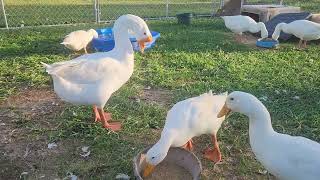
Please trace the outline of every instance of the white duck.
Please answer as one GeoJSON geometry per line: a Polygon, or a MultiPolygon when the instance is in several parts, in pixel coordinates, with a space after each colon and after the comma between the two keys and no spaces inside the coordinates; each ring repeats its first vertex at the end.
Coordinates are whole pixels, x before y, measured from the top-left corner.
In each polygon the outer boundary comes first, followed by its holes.
{"type": "Polygon", "coordinates": [[[276,27],[274,32],[272,36],[273,39],[278,40],[279,37],[281,32],[282,31],[288,34],[292,34],[300,39],[298,47],[301,48],[301,47],[303,43],[303,48],[306,48],[307,44],[307,41],[320,39],[320,24],[311,21],[305,20],[297,20],[287,24],[285,23],[279,23],[276,27]]]}
{"type": "Polygon", "coordinates": [[[207,148],[204,152],[205,157],[215,162],[219,162],[221,159],[221,155],[216,135],[225,117],[217,118],[218,113],[223,106],[227,96],[227,93],[219,95],[213,95],[211,91],[196,97],[190,98],[179,102],[170,109],[167,115],[165,125],[161,134],[160,140],[152,147],[148,151],[146,155],[146,166],[143,173],[144,178],[147,176],[153,171],[154,167],[158,164],[165,158],[170,147],[183,147],[189,150],[192,150],[192,138],[204,134],[211,134],[214,147],[214,149],[207,148]]]}
{"type": "Polygon", "coordinates": [[[103,109],[110,96],[129,80],[133,72],[134,66],[134,51],[128,36],[129,31],[134,33],[142,52],[144,48],[144,43],[152,41],[152,37],[147,25],[140,17],[132,15],[123,15],[116,20],[113,28],[115,41],[115,45],[114,49],[108,52],[101,52],[90,54],[86,54],[69,61],[61,62],[48,65],[43,63],[46,68],[46,71],[52,76],[55,90],[59,97],[66,101],[75,104],[94,105],[95,121],[100,120],[103,122],[105,128],[108,128],[112,130],[120,130],[120,123],[116,123],[112,124],[107,121],[111,118],[109,113],[105,113],[103,109]]]}
{"type": "Polygon", "coordinates": [[[98,38],[98,33],[93,29],[91,29],[87,31],[81,30],[76,31],[69,33],[71,34],[66,35],[62,43],[59,44],[63,44],[66,47],[74,51],[79,51],[83,49],[84,49],[85,53],[87,53],[87,48],[88,44],[92,41],[93,38],[98,38]]]}
{"type": "Polygon", "coordinates": [[[240,36],[240,41],[242,38],[242,33],[245,32],[250,31],[248,32],[254,33],[261,32],[261,39],[267,38],[268,36],[268,32],[264,23],[262,22],[258,22],[258,23],[250,17],[249,16],[237,15],[235,16],[222,16],[223,21],[224,19],[225,25],[225,26],[233,32],[240,36]]]}
{"type": "Polygon", "coordinates": [[[320,179],[320,144],[316,142],[306,138],[298,136],[292,136],[275,132],[272,127],[270,115],[266,108],[257,98],[250,94],[243,92],[235,91],[228,95],[225,105],[217,117],[224,117],[230,110],[232,111],[241,113],[249,117],[249,127],[250,145],[256,157],[268,171],[279,179],[290,180],[301,180],[305,179],[312,180],[316,180],[320,179]]]}

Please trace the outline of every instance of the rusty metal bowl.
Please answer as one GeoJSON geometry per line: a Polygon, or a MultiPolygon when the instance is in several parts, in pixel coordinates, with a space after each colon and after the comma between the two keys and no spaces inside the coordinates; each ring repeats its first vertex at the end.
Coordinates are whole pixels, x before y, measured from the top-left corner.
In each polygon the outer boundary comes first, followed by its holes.
{"type": "MultiPolygon", "coordinates": [[[[175,164],[181,167],[182,167],[189,172],[192,176],[193,180],[200,180],[201,173],[202,171],[202,167],[201,163],[197,157],[193,153],[182,148],[175,147],[171,148],[170,148],[166,157],[163,161],[164,162],[175,164]]],[[[149,147],[140,152],[134,157],[133,162],[134,174],[137,180],[143,180],[141,173],[143,167],[142,166],[141,154],[146,154],[147,152],[151,147],[149,147]]]]}

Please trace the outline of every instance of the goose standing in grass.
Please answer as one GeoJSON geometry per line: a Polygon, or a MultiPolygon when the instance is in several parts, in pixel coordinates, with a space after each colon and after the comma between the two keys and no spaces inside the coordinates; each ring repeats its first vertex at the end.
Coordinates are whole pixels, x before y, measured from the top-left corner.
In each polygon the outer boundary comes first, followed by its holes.
{"type": "Polygon", "coordinates": [[[170,147],[183,147],[189,150],[192,150],[192,138],[204,134],[210,134],[212,137],[212,141],[215,149],[207,148],[204,152],[205,157],[212,161],[217,162],[221,161],[221,155],[216,135],[225,117],[217,118],[218,113],[223,106],[227,96],[227,93],[217,95],[213,95],[211,91],[196,97],[190,98],[179,102],[171,108],[167,115],[165,125],[161,134],[161,139],[146,153],[146,167],[143,174],[144,177],[148,176],[153,170],[166,156],[170,147]]]}
{"type": "Polygon", "coordinates": [[[282,31],[288,34],[292,34],[298,38],[300,39],[298,46],[298,48],[305,48],[307,47],[307,41],[320,39],[320,24],[311,21],[305,20],[297,20],[287,24],[285,23],[280,23],[277,25],[273,34],[272,37],[274,40],[278,40],[279,37],[281,32],[282,31]]]}
{"type": "Polygon", "coordinates": [[[55,63],[50,65],[43,63],[48,73],[52,76],[55,90],[59,97],[66,101],[75,104],[94,105],[95,121],[101,121],[105,127],[115,131],[120,129],[120,123],[110,123],[109,121],[111,118],[110,113],[105,113],[103,109],[110,96],[129,80],[133,72],[134,66],[134,53],[132,45],[129,38],[129,32],[133,32],[140,46],[142,52],[146,42],[152,42],[152,37],[148,27],[144,20],[137,16],[131,15],[123,15],[116,20],[113,28],[115,41],[115,45],[114,49],[108,52],[101,52],[90,54],[86,54],[69,61],[55,63]]]}
{"type": "Polygon", "coordinates": [[[69,33],[71,34],[66,35],[62,43],[60,44],[62,44],[69,49],[73,50],[74,51],[79,51],[83,49],[87,55],[87,48],[88,44],[92,41],[93,38],[98,38],[98,33],[93,29],[91,29],[87,31],[81,30],[76,31],[69,33]]]}
{"type": "Polygon", "coordinates": [[[250,94],[236,91],[232,93],[228,96],[225,104],[217,117],[224,117],[228,112],[232,111],[241,113],[249,117],[249,127],[250,145],[256,157],[269,172],[279,179],[288,180],[320,180],[320,144],[316,142],[306,138],[298,136],[292,136],[275,132],[272,127],[270,114],[267,109],[257,98],[250,94]]]}
{"type": "Polygon", "coordinates": [[[248,32],[254,33],[261,32],[261,39],[267,38],[268,36],[268,32],[264,23],[262,22],[258,22],[258,23],[250,17],[249,16],[237,15],[235,16],[222,16],[223,21],[224,19],[225,25],[225,26],[233,32],[240,36],[240,40],[242,40],[242,33],[250,31],[248,32]]]}

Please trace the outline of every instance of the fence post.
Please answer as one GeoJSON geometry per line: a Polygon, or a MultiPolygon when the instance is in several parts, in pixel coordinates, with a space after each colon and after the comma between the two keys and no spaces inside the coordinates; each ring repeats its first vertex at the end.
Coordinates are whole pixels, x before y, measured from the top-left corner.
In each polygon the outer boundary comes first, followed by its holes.
{"type": "Polygon", "coordinates": [[[169,16],[169,0],[166,0],[166,18],[170,17],[169,16]]]}
{"type": "Polygon", "coordinates": [[[2,9],[5,22],[6,29],[9,29],[6,15],[5,9],[4,0],[1,0],[2,9]]]}
{"type": "Polygon", "coordinates": [[[222,9],[224,5],[224,0],[220,0],[220,8],[222,9]]]}
{"type": "Polygon", "coordinates": [[[280,0],[279,4],[282,5],[283,5],[283,0],[280,0]]]}
{"type": "Polygon", "coordinates": [[[96,23],[100,23],[100,4],[99,0],[94,0],[94,7],[95,19],[96,23]]]}
{"type": "Polygon", "coordinates": [[[215,8],[216,6],[216,1],[214,0],[212,0],[212,17],[216,12],[215,8]]]}

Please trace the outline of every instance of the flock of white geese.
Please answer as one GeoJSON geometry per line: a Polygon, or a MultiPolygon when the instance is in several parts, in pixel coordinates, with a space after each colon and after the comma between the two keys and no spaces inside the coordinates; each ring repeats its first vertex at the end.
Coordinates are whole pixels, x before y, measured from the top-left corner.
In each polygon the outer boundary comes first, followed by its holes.
{"type": "MultiPolygon", "coordinates": [[[[265,106],[254,96],[248,93],[236,91],[231,93],[215,94],[211,92],[178,102],[169,110],[160,140],[146,153],[146,167],[143,171],[144,177],[148,176],[153,170],[166,156],[170,147],[182,147],[191,151],[193,146],[192,138],[204,134],[211,134],[213,148],[204,149],[204,157],[214,162],[219,162],[222,158],[216,135],[227,114],[231,111],[246,115],[249,119],[249,127],[250,145],[257,159],[269,172],[279,179],[290,180],[320,180],[320,144],[307,138],[287,135],[275,132],[272,127],[270,114],[265,106]]],[[[142,52],[146,43],[152,41],[152,37],[148,27],[144,20],[137,16],[131,15],[123,15],[116,20],[113,28],[115,44],[114,49],[108,52],[98,52],[90,54],[85,54],[74,59],[49,65],[44,63],[46,70],[53,78],[54,90],[59,97],[68,102],[75,104],[92,105],[94,113],[94,120],[102,123],[104,127],[114,131],[120,130],[122,125],[118,122],[111,122],[111,114],[104,111],[104,107],[111,95],[127,82],[133,73],[134,65],[134,52],[129,37],[129,32],[136,37],[142,52]]],[[[301,44],[306,45],[306,41],[320,39],[320,25],[306,20],[300,20],[287,24],[279,23],[272,37],[277,40],[281,31],[292,34],[301,39],[301,44]]],[[[268,33],[263,23],[258,23],[246,16],[224,16],[224,20],[227,28],[240,35],[247,30],[253,33],[261,31],[261,38],[268,38],[268,33]]],[[[68,35],[63,43],[67,47],[74,50],[86,49],[89,42],[99,35],[93,30],[87,31],[77,31],[68,35]]]]}

